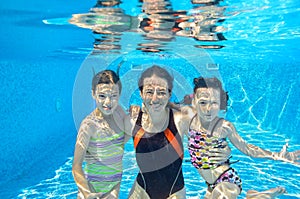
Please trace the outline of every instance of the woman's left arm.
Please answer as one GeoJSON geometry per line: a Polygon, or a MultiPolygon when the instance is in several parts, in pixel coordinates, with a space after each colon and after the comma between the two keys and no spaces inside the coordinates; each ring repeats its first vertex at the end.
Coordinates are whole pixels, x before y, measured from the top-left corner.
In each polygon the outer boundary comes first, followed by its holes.
{"type": "Polygon", "coordinates": [[[184,137],[184,134],[188,136],[188,132],[190,123],[192,118],[195,116],[195,112],[193,108],[189,106],[184,106],[179,109],[180,110],[175,109],[174,112],[174,121],[176,125],[178,131],[182,138],[184,137]]]}

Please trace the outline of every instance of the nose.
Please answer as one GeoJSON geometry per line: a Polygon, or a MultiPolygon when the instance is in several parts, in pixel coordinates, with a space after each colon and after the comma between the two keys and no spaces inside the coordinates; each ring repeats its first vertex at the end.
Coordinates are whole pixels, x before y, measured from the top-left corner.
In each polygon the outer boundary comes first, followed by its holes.
{"type": "Polygon", "coordinates": [[[156,90],[153,94],[152,99],[152,101],[157,101],[158,97],[157,92],[156,90]]]}
{"type": "Polygon", "coordinates": [[[111,98],[110,97],[106,97],[104,101],[105,106],[106,105],[111,104],[111,98]]]}
{"type": "Polygon", "coordinates": [[[207,109],[206,107],[208,114],[210,112],[211,108],[211,104],[209,102],[207,105],[207,109]]]}

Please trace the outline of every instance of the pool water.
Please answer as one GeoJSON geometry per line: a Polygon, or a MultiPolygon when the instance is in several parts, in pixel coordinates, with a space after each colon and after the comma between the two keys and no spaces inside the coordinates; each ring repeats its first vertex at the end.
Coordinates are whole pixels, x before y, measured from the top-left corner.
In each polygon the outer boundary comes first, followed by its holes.
{"type": "MultiPolygon", "coordinates": [[[[210,11],[211,18],[219,18],[215,28],[223,35],[216,38],[216,34],[192,36],[170,34],[169,25],[157,32],[147,32],[138,30],[137,26],[126,26],[129,18],[133,21],[144,15],[141,2],[123,2],[114,8],[120,9],[112,16],[122,16],[120,21],[114,21],[115,24],[123,24],[116,29],[102,28],[92,31],[94,21],[84,21],[91,8],[97,3],[91,0],[78,2],[60,1],[42,2],[18,0],[14,1],[1,2],[0,10],[1,26],[0,65],[1,88],[0,115],[1,138],[0,198],[75,198],[77,191],[71,172],[72,157],[79,123],[83,117],[91,111],[94,105],[90,97],[89,84],[93,71],[122,65],[120,73],[130,95],[121,99],[122,106],[126,109],[130,103],[139,103],[134,83],[143,68],[154,63],[168,66],[177,80],[173,100],[178,101],[187,93],[191,92],[191,80],[196,75],[214,75],[222,79],[230,97],[230,102],[226,118],[234,123],[239,133],[247,142],[272,151],[279,151],[285,143],[289,142],[289,150],[300,150],[300,102],[299,98],[300,88],[299,54],[300,44],[299,8],[300,2],[293,0],[272,2],[255,0],[250,2],[225,0],[211,7],[193,4],[189,1],[163,1],[171,13],[178,11],[188,11],[186,15],[193,16],[210,11]],[[71,24],[67,21],[72,18],[72,14],[80,14],[77,21],[71,24]],[[203,36],[212,36],[212,41],[205,40],[203,36]],[[116,34],[104,34],[103,31],[111,31],[116,34]]],[[[243,191],[239,198],[244,198],[247,190],[254,189],[260,191],[278,186],[285,186],[288,193],[278,198],[287,199],[300,198],[300,167],[286,163],[247,157],[233,147],[233,160],[240,160],[232,166],[237,170],[243,181],[243,191]]],[[[120,198],[126,198],[138,171],[136,164],[131,140],[125,145],[124,168],[120,198]]],[[[202,198],[207,185],[187,160],[183,167],[188,198],[202,198]]],[[[185,161],[189,154],[185,150],[185,161]]],[[[170,15],[163,15],[164,20],[170,15]]]]}

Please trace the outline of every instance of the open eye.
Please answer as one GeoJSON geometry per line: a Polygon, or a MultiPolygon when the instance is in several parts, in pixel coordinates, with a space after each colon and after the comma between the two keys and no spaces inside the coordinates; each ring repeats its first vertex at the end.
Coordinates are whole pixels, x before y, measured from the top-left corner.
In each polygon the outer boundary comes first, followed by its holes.
{"type": "Polygon", "coordinates": [[[99,93],[98,98],[103,99],[106,97],[104,94],[100,94],[99,93]]]}
{"type": "Polygon", "coordinates": [[[205,101],[198,101],[198,104],[203,105],[205,105],[209,102],[205,101]]]}
{"type": "Polygon", "coordinates": [[[115,99],[116,98],[118,97],[118,94],[112,94],[112,96],[111,97],[115,99]]]}
{"type": "Polygon", "coordinates": [[[149,96],[152,96],[154,93],[154,91],[152,90],[145,90],[145,94],[149,96]]]}
{"type": "Polygon", "coordinates": [[[162,96],[166,96],[167,92],[163,90],[161,91],[157,91],[157,95],[162,96]]]}

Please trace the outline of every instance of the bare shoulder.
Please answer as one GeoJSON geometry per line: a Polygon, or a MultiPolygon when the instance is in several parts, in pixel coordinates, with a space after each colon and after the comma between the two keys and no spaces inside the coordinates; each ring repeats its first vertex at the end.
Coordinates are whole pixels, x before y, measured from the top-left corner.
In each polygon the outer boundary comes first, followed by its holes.
{"type": "Polygon", "coordinates": [[[97,110],[96,112],[96,108],[95,110],[85,117],[81,122],[79,129],[79,131],[82,130],[87,130],[93,127],[96,127],[95,117],[97,110]]]}
{"type": "Polygon", "coordinates": [[[194,109],[192,107],[188,106],[182,106],[180,110],[178,111],[179,110],[174,110],[174,115],[175,119],[191,120],[195,115],[196,113],[194,109]]]}
{"type": "Polygon", "coordinates": [[[190,106],[183,106],[181,109],[182,114],[187,116],[190,117],[194,117],[194,116],[196,113],[195,109],[190,106]]]}
{"type": "Polygon", "coordinates": [[[119,104],[114,112],[115,115],[118,119],[123,120],[124,117],[126,117],[126,114],[123,108],[122,108],[119,104]]]}
{"type": "Polygon", "coordinates": [[[93,119],[89,116],[82,121],[78,131],[77,139],[77,143],[81,143],[79,144],[87,148],[87,144],[89,141],[90,137],[93,137],[97,129],[97,125],[93,119]]]}
{"type": "Polygon", "coordinates": [[[192,107],[187,106],[183,106],[180,111],[174,111],[174,121],[181,136],[183,137],[184,134],[188,132],[189,127],[191,119],[195,116],[196,113],[192,107]]]}
{"type": "Polygon", "coordinates": [[[224,119],[222,123],[222,127],[224,131],[228,134],[233,132],[234,130],[235,132],[235,127],[233,123],[229,121],[224,119]]]}
{"type": "Polygon", "coordinates": [[[88,117],[84,119],[81,124],[79,130],[88,131],[92,131],[97,128],[97,124],[96,124],[95,120],[91,119],[93,118],[88,117]]]}

